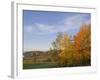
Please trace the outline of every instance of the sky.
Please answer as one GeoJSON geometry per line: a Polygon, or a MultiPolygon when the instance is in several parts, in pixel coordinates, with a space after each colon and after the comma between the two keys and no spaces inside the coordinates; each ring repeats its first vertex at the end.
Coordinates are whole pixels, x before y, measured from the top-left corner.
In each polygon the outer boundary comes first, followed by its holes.
{"type": "Polygon", "coordinates": [[[74,36],[79,30],[82,24],[86,24],[91,23],[91,14],[89,13],[83,13],[67,12],[62,12],[46,11],[41,11],[27,10],[23,10],[23,30],[24,40],[23,38],[24,42],[24,51],[31,51],[36,50],[45,51],[49,50],[50,47],[52,42],[56,39],[56,36],[58,32],[65,32],[70,36],[74,36]]]}

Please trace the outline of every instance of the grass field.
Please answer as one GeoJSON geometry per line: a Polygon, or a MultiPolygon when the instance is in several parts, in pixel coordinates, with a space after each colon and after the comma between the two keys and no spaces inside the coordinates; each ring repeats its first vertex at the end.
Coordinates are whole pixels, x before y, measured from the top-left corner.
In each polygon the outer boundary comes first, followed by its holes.
{"type": "Polygon", "coordinates": [[[58,64],[57,63],[47,62],[43,63],[45,62],[41,63],[37,63],[31,64],[23,64],[23,69],[36,69],[39,68],[37,69],[42,68],[51,68],[58,67],[58,64]]]}

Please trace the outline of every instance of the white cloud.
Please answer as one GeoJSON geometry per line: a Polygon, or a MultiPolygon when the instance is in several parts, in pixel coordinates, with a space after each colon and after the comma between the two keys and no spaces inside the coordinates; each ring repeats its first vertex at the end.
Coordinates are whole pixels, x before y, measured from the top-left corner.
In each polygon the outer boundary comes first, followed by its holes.
{"type": "Polygon", "coordinates": [[[52,32],[54,28],[54,26],[42,24],[36,24],[36,25],[40,31],[45,32],[45,31],[48,32],[52,32]]]}
{"type": "Polygon", "coordinates": [[[86,20],[86,15],[75,15],[71,17],[70,17],[66,19],[65,18],[65,23],[66,27],[68,27],[70,29],[74,28],[78,28],[83,24],[87,24],[87,21],[89,23],[91,21],[87,20],[89,21],[86,20]]]}
{"type": "Polygon", "coordinates": [[[28,32],[32,32],[34,34],[41,35],[55,33],[60,32],[64,32],[70,30],[74,30],[72,29],[79,28],[82,24],[87,23],[89,23],[91,21],[86,19],[86,15],[75,15],[73,16],[68,18],[64,18],[66,19],[62,22],[64,23],[58,24],[57,25],[56,21],[54,25],[41,24],[39,23],[33,24],[33,26],[29,26],[25,27],[27,29],[24,29],[28,32]]]}

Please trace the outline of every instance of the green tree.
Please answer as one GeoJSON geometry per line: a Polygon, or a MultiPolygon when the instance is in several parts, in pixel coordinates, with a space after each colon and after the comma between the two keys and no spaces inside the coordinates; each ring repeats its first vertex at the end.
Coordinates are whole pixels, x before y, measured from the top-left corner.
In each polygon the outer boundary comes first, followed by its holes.
{"type": "Polygon", "coordinates": [[[58,54],[61,52],[61,48],[60,41],[62,37],[62,33],[60,31],[58,34],[57,32],[57,36],[55,40],[55,41],[52,42],[52,45],[50,49],[51,57],[52,57],[52,61],[57,61],[55,62],[59,63],[59,58],[58,54]]]}
{"type": "Polygon", "coordinates": [[[60,42],[63,36],[63,35],[60,31],[58,34],[57,32],[57,36],[55,40],[55,41],[52,42],[52,48],[56,50],[61,50],[61,46],[60,42]]]}

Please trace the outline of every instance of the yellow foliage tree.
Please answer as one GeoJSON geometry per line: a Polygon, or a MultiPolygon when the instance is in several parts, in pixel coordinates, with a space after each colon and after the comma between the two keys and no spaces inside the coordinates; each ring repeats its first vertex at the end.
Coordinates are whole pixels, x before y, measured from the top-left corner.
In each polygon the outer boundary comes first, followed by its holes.
{"type": "Polygon", "coordinates": [[[79,66],[86,65],[90,65],[91,55],[90,56],[91,50],[91,35],[90,28],[91,30],[90,26],[92,25],[89,24],[87,25],[82,25],[79,31],[75,36],[72,41],[71,38],[71,37],[66,34],[68,33],[60,33],[58,34],[56,40],[52,43],[53,49],[52,47],[53,51],[53,55],[54,53],[58,53],[55,55],[57,55],[57,59],[55,60],[59,59],[58,62],[60,65],[61,66],[79,66]]]}
{"type": "Polygon", "coordinates": [[[74,49],[73,44],[69,36],[65,33],[63,33],[62,38],[60,40],[60,45],[61,53],[59,54],[60,60],[60,64],[63,66],[69,66],[73,65],[73,53],[74,49]]]}

